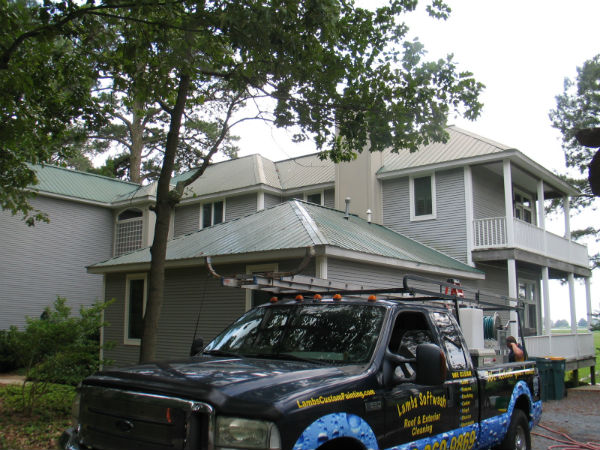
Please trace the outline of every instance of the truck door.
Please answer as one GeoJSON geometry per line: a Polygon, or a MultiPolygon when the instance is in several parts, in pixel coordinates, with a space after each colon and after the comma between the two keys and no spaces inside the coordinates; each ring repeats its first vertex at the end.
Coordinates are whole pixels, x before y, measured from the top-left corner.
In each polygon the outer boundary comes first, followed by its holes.
{"type": "Polygon", "coordinates": [[[468,439],[458,448],[465,450],[472,448],[476,435],[479,416],[479,400],[478,383],[469,353],[461,333],[455,320],[448,312],[432,312],[432,318],[437,330],[437,334],[441,342],[441,346],[445,353],[449,370],[446,382],[444,384],[444,388],[448,402],[448,409],[455,412],[449,419],[449,425],[461,435],[468,435],[468,439]]]}
{"type": "MultiPolygon", "coordinates": [[[[455,422],[456,408],[449,408],[446,386],[443,384],[432,386],[417,385],[415,381],[415,364],[403,363],[394,367],[394,377],[385,389],[386,431],[384,440],[381,444],[384,448],[417,442],[417,445],[411,444],[410,449],[417,448],[425,450],[426,442],[433,443],[432,439],[453,429],[455,422]]],[[[404,311],[397,316],[388,346],[389,352],[408,358],[414,358],[416,354],[416,347],[423,343],[434,343],[439,345],[427,316],[421,312],[408,312],[404,311]]],[[[427,450],[446,450],[439,448],[439,442],[436,448],[431,447],[427,450]]]]}

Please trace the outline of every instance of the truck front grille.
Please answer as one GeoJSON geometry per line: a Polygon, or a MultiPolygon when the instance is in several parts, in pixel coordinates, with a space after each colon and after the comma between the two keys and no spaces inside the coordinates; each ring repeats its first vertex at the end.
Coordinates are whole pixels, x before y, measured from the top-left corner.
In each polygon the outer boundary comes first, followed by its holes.
{"type": "Polygon", "coordinates": [[[134,450],[207,450],[212,448],[211,435],[214,414],[209,404],[189,401],[178,398],[90,386],[84,386],[81,391],[80,432],[82,444],[86,447],[101,450],[129,449],[134,450]]]}

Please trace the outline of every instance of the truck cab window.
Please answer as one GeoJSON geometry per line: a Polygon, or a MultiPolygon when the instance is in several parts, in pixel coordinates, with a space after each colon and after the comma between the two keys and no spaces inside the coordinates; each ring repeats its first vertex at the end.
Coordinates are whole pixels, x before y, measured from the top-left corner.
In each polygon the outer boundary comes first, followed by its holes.
{"type": "MultiPolygon", "coordinates": [[[[428,343],[434,343],[433,336],[429,325],[423,314],[418,312],[408,312],[399,314],[396,320],[388,348],[390,352],[394,353],[407,358],[416,358],[416,349],[419,344],[428,343]]],[[[395,374],[402,378],[411,378],[415,372],[415,367],[411,364],[404,364],[396,368],[395,374]]]]}
{"type": "Polygon", "coordinates": [[[449,367],[452,370],[464,370],[469,368],[465,355],[465,350],[463,348],[459,333],[453,322],[450,318],[448,314],[444,313],[434,312],[433,317],[434,321],[439,331],[439,335],[442,342],[442,346],[445,351],[449,367]]]}

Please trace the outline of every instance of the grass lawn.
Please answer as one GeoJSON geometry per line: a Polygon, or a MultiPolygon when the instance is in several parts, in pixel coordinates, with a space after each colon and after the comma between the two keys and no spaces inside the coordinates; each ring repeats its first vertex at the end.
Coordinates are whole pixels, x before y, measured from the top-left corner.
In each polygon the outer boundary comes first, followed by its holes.
{"type": "Polygon", "coordinates": [[[27,415],[22,412],[22,386],[8,385],[0,385],[0,450],[9,449],[50,449],[57,448],[59,437],[66,428],[70,426],[71,405],[75,394],[75,388],[70,386],[56,385],[50,385],[48,392],[37,400],[31,415],[27,415]]]}

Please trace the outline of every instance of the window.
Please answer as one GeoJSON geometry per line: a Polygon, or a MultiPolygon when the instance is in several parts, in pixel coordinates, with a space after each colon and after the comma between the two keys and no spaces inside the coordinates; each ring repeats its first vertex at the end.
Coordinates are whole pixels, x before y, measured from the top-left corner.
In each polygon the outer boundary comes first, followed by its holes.
{"type": "Polygon", "coordinates": [[[136,274],[134,275],[128,275],[126,279],[125,308],[124,343],[128,345],[139,345],[142,336],[143,326],[143,319],[145,311],[146,301],[146,274],[136,274]]]}
{"type": "Polygon", "coordinates": [[[411,177],[409,185],[410,195],[410,208],[411,220],[421,220],[434,219],[436,216],[435,180],[435,179],[434,174],[418,177],[411,177]]]}
{"type": "Polygon", "coordinates": [[[322,205],[322,196],[320,192],[319,193],[307,194],[306,197],[306,201],[312,203],[319,205],[322,205]]]}
{"type": "Polygon", "coordinates": [[[515,190],[514,199],[514,214],[515,218],[519,219],[528,223],[533,223],[533,202],[531,196],[515,190]]]}
{"type": "Polygon", "coordinates": [[[468,363],[465,357],[465,348],[463,348],[460,336],[453,322],[446,313],[439,313],[435,312],[433,316],[434,321],[438,329],[440,337],[442,341],[442,346],[445,351],[448,364],[451,370],[464,370],[469,368],[468,363]]]}
{"type": "Polygon", "coordinates": [[[208,227],[224,222],[224,201],[216,201],[218,202],[208,203],[204,204],[202,208],[202,220],[201,218],[202,228],[208,227]]]}
{"type": "Polygon", "coordinates": [[[524,301],[525,305],[523,321],[526,328],[536,329],[537,325],[537,311],[536,307],[537,295],[536,282],[527,280],[519,280],[518,287],[518,298],[524,301]]]}
{"type": "MultiPolygon", "coordinates": [[[[416,358],[416,349],[419,344],[430,343],[435,343],[428,323],[425,317],[422,313],[414,312],[402,312],[396,319],[391,337],[388,346],[390,352],[397,354],[406,358],[416,358]]],[[[402,379],[412,379],[415,373],[415,366],[412,364],[403,364],[397,366],[395,370],[395,375],[402,379]]]]}
{"type": "Polygon", "coordinates": [[[138,209],[127,209],[117,216],[115,237],[114,256],[116,256],[136,250],[142,247],[143,227],[143,212],[138,209]]]}

